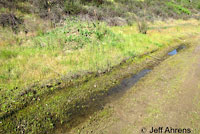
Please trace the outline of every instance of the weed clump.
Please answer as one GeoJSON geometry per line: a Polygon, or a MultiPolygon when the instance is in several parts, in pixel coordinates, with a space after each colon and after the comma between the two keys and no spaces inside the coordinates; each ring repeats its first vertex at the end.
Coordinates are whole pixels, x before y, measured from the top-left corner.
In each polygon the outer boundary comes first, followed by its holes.
{"type": "Polygon", "coordinates": [[[147,34],[148,26],[147,22],[144,20],[138,22],[138,27],[139,33],[146,34],[147,34]]]}
{"type": "Polygon", "coordinates": [[[84,48],[87,44],[94,44],[92,45],[98,44],[94,42],[94,40],[99,41],[101,40],[102,41],[107,34],[108,34],[106,28],[102,25],[98,23],[81,23],[80,20],[79,20],[71,18],[65,21],[66,25],[62,28],[57,28],[50,32],[44,33],[39,34],[37,37],[33,38],[34,45],[37,46],[44,47],[50,49],[59,48],[65,51],[68,51],[80,49],[84,48]]]}
{"type": "Polygon", "coordinates": [[[9,59],[13,57],[16,57],[17,55],[17,53],[10,50],[0,50],[0,57],[2,57],[4,59],[9,59]]]}

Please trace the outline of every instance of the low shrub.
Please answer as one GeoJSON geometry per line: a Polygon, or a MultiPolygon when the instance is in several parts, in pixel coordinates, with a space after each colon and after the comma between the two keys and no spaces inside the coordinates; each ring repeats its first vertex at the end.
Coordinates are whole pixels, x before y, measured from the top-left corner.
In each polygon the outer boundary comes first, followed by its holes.
{"type": "Polygon", "coordinates": [[[45,47],[49,49],[56,48],[54,47],[59,48],[67,50],[73,50],[80,49],[93,42],[93,45],[97,44],[92,41],[97,40],[101,40],[106,36],[107,32],[106,28],[102,25],[97,23],[88,23],[84,22],[84,23],[77,19],[74,19],[70,17],[70,19],[68,19],[65,21],[66,25],[65,26],[61,28],[57,28],[49,32],[44,33],[43,31],[39,32],[38,31],[38,36],[33,38],[34,44],[34,45],[42,47],[45,47]]]}
{"type": "Polygon", "coordinates": [[[65,12],[72,15],[77,14],[79,14],[81,12],[82,8],[81,2],[78,0],[74,0],[76,1],[65,1],[64,8],[65,12]]]}
{"type": "Polygon", "coordinates": [[[23,24],[23,19],[20,17],[16,17],[15,14],[8,13],[4,13],[0,15],[0,25],[4,27],[11,27],[12,29],[15,33],[18,32],[19,28],[19,26],[23,24]]]}
{"type": "Polygon", "coordinates": [[[142,20],[138,22],[138,28],[139,32],[143,34],[147,34],[148,26],[147,22],[144,20],[142,20]]]}

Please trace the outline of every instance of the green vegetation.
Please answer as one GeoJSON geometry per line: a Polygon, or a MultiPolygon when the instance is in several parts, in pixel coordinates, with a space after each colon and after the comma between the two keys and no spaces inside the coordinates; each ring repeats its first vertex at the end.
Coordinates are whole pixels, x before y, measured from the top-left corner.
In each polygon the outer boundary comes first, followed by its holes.
{"type": "Polygon", "coordinates": [[[156,29],[152,30],[149,29],[148,34],[142,34],[137,32],[137,25],[120,27],[114,27],[110,28],[104,24],[92,23],[87,22],[81,23],[77,20],[67,20],[65,26],[56,28],[45,33],[41,33],[34,37],[29,38],[20,45],[14,44],[1,46],[1,55],[0,61],[1,65],[0,69],[1,103],[1,117],[8,115],[14,111],[19,109],[28,103],[29,101],[36,100],[38,96],[43,95],[56,89],[56,84],[51,88],[41,88],[38,86],[31,88],[31,91],[26,91],[27,88],[34,83],[41,85],[50,79],[59,79],[63,77],[77,74],[83,72],[101,72],[119,64],[125,59],[132,57],[138,57],[138,56],[164,47],[175,39],[177,39],[191,33],[199,32],[200,29],[196,27],[188,25],[171,27],[160,31],[156,29]]]}
{"type": "MultiPolygon", "coordinates": [[[[2,89],[6,89],[21,88],[34,82],[56,77],[70,73],[75,73],[84,70],[97,71],[106,69],[118,64],[124,59],[130,56],[136,56],[161,47],[167,42],[183,35],[187,33],[186,27],[190,28],[190,26],[183,27],[184,29],[178,26],[171,29],[177,29],[175,33],[170,32],[161,34],[158,33],[152,34],[150,30],[148,35],[139,34],[135,26],[116,27],[110,28],[103,24],[91,23],[87,22],[81,23],[77,20],[72,21],[67,19],[65,27],[59,27],[45,33],[41,33],[34,37],[29,38],[25,40],[20,37],[15,37],[24,42],[20,45],[16,44],[5,45],[1,46],[1,54],[0,60],[1,65],[0,69],[1,74],[0,85],[2,89]]],[[[189,31],[198,31],[198,29],[192,27],[189,31]]]]}
{"type": "Polygon", "coordinates": [[[185,13],[186,14],[190,15],[191,13],[191,11],[189,9],[185,8],[180,5],[178,5],[172,2],[167,2],[166,5],[175,12],[179,14],[185,13]]]}

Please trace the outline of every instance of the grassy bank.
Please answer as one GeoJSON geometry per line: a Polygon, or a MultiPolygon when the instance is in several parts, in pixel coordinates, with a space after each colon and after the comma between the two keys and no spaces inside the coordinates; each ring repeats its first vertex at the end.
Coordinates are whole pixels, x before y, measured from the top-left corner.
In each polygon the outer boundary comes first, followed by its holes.
{"type": "Polygon", "coordinates": [[[125,63],[109,72],[98,77],[93,77],[88,83],[80,84],[70,88],[65,88],[61,90],[58,90],[52,94],[47,95],[45,98],[39,99],[33,104],[4,119],[2,119],[0,132],[5,133],[54,133],[55,128],[59,127],[63,124],[65,124],[67,128],[71,128],[72,126],[77,124],[76,119],[83,115],[87,115],[94,110],[98,110],[100,108],[105,104],[104,99],[110,91],[111,88],[119,83],[123,79],[136,73],[140,70],[151,67],[160,62],[161,59],[172,49],[177,46],[181,43],[188,44],[188,42],[183,42],[180,40],[176,40],[176,43],[169,45],[170,47],[165,46],[159,51],[157,51],[149,56],[150,55],[145,55],[139,58],[135,58],[134,60],[130,60],[126,63],[125,63]],[[90,111],[91,107],[96,108],[90,111]],[[160,60],[153,58],[156,57],[160,60]]]}
{"type": "Polygon", "coordinates": [[[47,80],[54,79],[59,79],[65,76],[72,76],[77,73],[81,75],[85,72],[101,72],[105,70],[108,70],[114,66],[119,64],[121,61],[130,57],[134,57],[159,49],[168,45],[175,40],[188,34],[199,32],[199,25],[197,21],[190,21],[190,24],[177,25],[171,26],[164,23],[155,23],[146,35],[138,33],[136,25],[120,27],[109,27],[104,24],[92,23],[86,22],[82,23],[78,20],[67,20],[64,27],[59,27],[44,33],[40,33],[35,36],[14,35],[11,39],[8,32],[4,31],[3,36],[8,38],[3,41],[7,42],[0,46],[0,82],[1,94],[0,92],[1,100],[1,109],[0,113],[1,117],[11,113],[14,109],[19,109],[28,102],[33,99],[37,99],[38,96],[54,90],[57,83],[53,86],[42,88],[36,87],[30,92],[30,95],[26,89],[32,85],[41,85],[45,83],[49,84],[47,80]],[[165,27],[160,30],[159,26],[165,27]],[[14,45],[10,40],[14,40],[14,45]]]}
{"type": "Polygon", "coordinates": [[[136,56],[162,47],[171,41],[182,36],[192,33],[199,32],[198,22],[193,22],[189,24],[181,25],[177,25],[170,27],[170,25],[164,24],[157,24],[152,25],[152,29],[149,30],[147,35],[138,33],[136,25],[120,27],[114,27],[110,28],[103,24],[96,24],[87,22],[83,23],[71,21],[66,21],[66,25],[63,27],[59,27],[48,32],[39,34],[33,37],[21,35],[13,35],[13,38],[7,35],[12,34],[2,29],[2,35],[4,38],[0,51],[0,86],[2,90],[21,88],[35,82],[72,73],[85,70],[96,71],[108,68],[121,62],[121,60],[130,56],[136,56]],[[161,25],[165,28],[160,29],[161,25]],[[157,25],[157,28],[153,26],[157,25]]]}
{"type": "MultiPolygon", "coordinates": [[[[199,22],[195,21],[190,21],[186,22],[178,21],[173,22],[174,25],[169,25],[162,22],[151,24],[151,28],[146,35],[138,33],[136,26],[137,25],[120,27],[108,27],[104,24],[90,23],[86,22],[81,24],[78,20],[71,21],[67,20],[64,27],[59,27],[46,33],[40,33],[35,36],[23,38],[20,34],[14,37],[23,42],[19,44],[1,44],[1,67],[1,71],[1,117],[2,121],[1,126],[4,133],[18,133],[22,132],[33,133],[42,133],[54,129],[56,124],[58,124],[71,120],[71,114],[77,110],[77,105],[80,101],[84,102],[90,101],[90,96],[95,96],[96,93],[105,93],[107,89],[108,89],[120,81],[124,77],[136,72],[138,68],[136,63],[133,64],[134,68],[126,72],[127,68],[121,70],[120,74],[117,69],[114,74],[109,74],[99,78],[92,77],[95,78],[88,83],[81,85],[74,84],[77,86],[63,89],[59,91],[60,87],[55,85],[43,88],[35,87],[32,92],[23,94],[25,87],[37,81],[40,81],[36,84],[41,85],[46,80],[58,78],[84,72],[100,72],[107,70],[120,63],[125,59],[132,57],[137,57],[142,54],[168,47],[181,42],[184,43],[184,39],[180,40],[181,37],[184,37],[189,34],[194,34],[200,32],[199,22]],[[46,94],[47,92],[51,92],[56,89],[58,89],[52,94],[46,94]],[[12,113],[17,109],[18,113],[12,113]],[[31,100],[33,105],[29,106],[31,100]]],[[[82,78],[77,81],[87,81],[89,78],[82,78]]],[[[66,81],[60,82],[64,84],[61,87],[66,87],[66,81]]],[[[142,69],[144,66],[140,65],[142,69]]],[[[139,64],[141,59],[138,60],[139,64]]],[[[8,34],[6,31],[4,34],[8,34]]]]}

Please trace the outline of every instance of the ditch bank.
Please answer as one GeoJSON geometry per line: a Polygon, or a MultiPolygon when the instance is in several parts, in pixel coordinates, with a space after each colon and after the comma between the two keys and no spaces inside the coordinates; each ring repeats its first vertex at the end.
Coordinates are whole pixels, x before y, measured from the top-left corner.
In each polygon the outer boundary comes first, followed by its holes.
{"type": "Polygon", "coordinates": [[[136,77],[140,78],[149,72],[153,67],[157,65],[164,60],[169,57],[168,53],[173,50],[181,46],[185,46],[189,47],[190,42],[181,42],[180,40],[176,40],[173,42],[178,42],[171,45],[167,46],[159,50],[154,51],[137,57],[133,57],[125,60],[119,65],[114,67],[110,70],[101,73],[91,74],[91,77],[83,79],[75,83],[70,86],[56,87],[61,90],[54,90],[53,93],[45,94],[41,99],[37,99],[34,103],[30,103],[26,106],[1,119],[0,124],[0,133],[54,133],[55,129],[59,129],[61,125],[66,131],[80,123],[91,114],[96,111],[103,108],[104,105],[109,102],[105,99],[109,96],[120,93],[121,95],[127,90],[130,85],[135,83],[133,81],[138,82],[136,77]],[[136,74],[142,71],[142,74],[136,74]],[[129,82],[127,87],[127,81],[129,82]]]}

